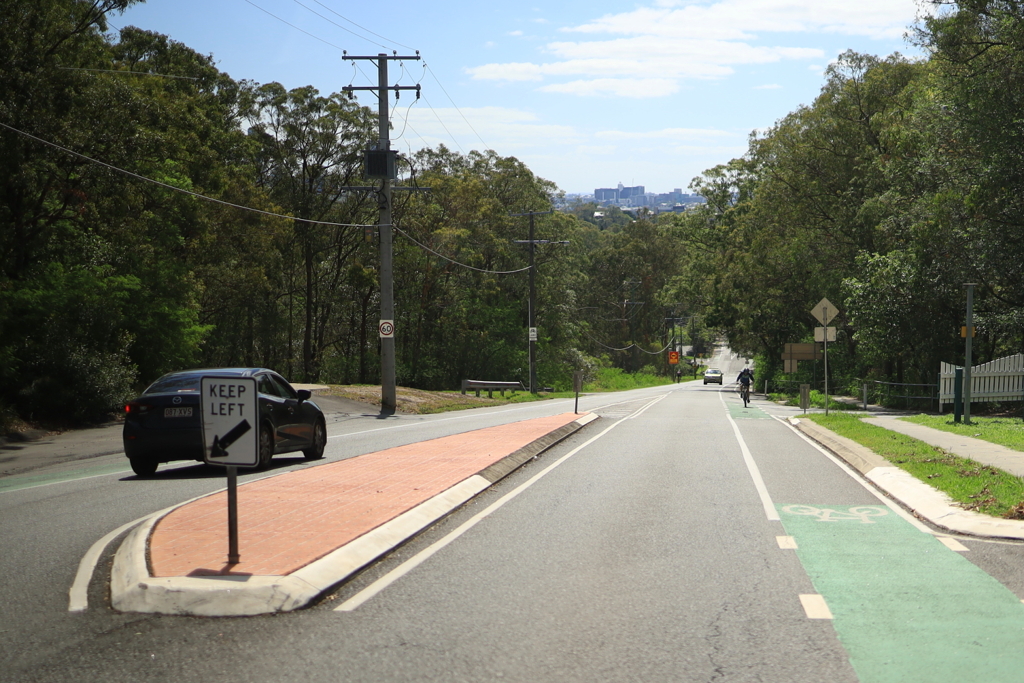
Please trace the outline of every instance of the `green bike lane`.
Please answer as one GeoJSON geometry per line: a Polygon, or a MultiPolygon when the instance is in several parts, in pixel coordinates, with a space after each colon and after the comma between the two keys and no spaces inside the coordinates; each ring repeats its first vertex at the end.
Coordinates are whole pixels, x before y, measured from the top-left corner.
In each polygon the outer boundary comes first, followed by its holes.
{"type": "Polygon", "coordinates": [[[1024,606],[1018,596],[964,556],[890,508],[841,468],[754,404],[746,409],[738,397],[725,401],[730,416],[736,421],[761,471],[785,535],[779,539],[780,552],[794,552],[830,612],[832,625],[861,683],[982,681],[996,683],[1024,680],[1024,606]]]}

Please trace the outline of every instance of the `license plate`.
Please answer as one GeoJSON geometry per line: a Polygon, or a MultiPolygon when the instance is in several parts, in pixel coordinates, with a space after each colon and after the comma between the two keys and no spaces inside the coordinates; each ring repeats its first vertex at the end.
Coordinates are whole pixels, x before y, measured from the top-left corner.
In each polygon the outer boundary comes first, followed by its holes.
{"type": "Polygon", "coordinates": [[[164,415],[165,418],[185,417],[191,417],[193,413],[193,407],[172,407],[170,408],[165,408],[164,415]]]}

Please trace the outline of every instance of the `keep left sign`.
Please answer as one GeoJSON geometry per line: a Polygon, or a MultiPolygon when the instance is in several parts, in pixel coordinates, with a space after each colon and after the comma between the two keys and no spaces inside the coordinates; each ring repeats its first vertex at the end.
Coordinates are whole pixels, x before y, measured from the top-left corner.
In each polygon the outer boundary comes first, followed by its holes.
{"type": "Polygon", "coordinates": [[[232,377],[204,376],[201,380],[201,405],[204,443],[204,460],[206,464],[256,468],[259,463],[258,443],[259,427],[258,397],[256,379],[251,377],[232,377]]]}

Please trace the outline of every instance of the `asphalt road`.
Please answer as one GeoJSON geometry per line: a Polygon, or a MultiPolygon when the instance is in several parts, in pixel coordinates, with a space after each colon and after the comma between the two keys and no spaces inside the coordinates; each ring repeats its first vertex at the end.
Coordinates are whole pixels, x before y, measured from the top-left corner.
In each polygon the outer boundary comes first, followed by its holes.
{"type": "MultiPolygon", "coordinates": [[[[790,410],[758,401],[746,412],[730,384],[744,361],[725,356],[715,360],[726,373],[725,387],[693,383],[581,399],[581,409],[595,410],[603,418],[528,464],[458,511],[361,573],[310,609],[266,617],[215,619],[119,614],[107,609],[103,572],[92,581],[87,612],[68,614],[67,593],[82,555],[97,538],[145,514],[224,486],[222,476],[199,465],[162,469],[154,479],[138,479],[112,455],[59,463],[0,481],[0,571],[6,587],[0,623],[0,677],[5,681],[208,681],[220,676],[252,681],[925,681],[1018,681],[1024,620],[1021,544],[960,540],[966,552],[947,548],[778,419],[790,410]],[[821,618],[820,605],[833,610],[835,619],[821,618]]],[[[330,424],[327,459],[337,459],[425,439],[572,409],[571,401],[552,401],[434,416],[376,419],[371,413],[346,415],[330,424]]],[[[274,459],[277,467],[308,467],[301,457],[274,459]]]]}

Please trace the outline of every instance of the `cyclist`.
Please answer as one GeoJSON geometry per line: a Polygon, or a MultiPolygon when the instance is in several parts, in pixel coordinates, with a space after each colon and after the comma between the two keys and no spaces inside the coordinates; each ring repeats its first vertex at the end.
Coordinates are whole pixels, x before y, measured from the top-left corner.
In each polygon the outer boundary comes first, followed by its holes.
{"type": "Polygon", "coordinates": [[[749,401],[750,391],[753,384],[754,378],[753,372],[749,367],[745,367],[738,375],[737,380],[740,386],[740,391],[745,407],[749,401]]]}

